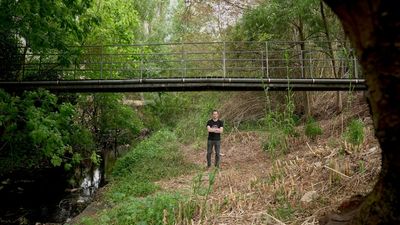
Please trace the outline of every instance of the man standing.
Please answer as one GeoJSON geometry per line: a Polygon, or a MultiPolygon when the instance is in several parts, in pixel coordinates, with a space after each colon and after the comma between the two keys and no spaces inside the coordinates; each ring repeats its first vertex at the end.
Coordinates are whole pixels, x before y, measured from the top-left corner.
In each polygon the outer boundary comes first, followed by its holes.
{"type": "Polygon", "coordinates": [[[220,145],[221,139],[220,135],[223,131],[223,121],[219,120],[219,113],[217,110],[213,110],[212,113],[212,119],[210,119],[207,123],[208,136],[207,149],[207,167],[210,168],[211,164],[211,157],[213,146],[215,150],[215,167],[219,167],[220,161],[220,145]]]}

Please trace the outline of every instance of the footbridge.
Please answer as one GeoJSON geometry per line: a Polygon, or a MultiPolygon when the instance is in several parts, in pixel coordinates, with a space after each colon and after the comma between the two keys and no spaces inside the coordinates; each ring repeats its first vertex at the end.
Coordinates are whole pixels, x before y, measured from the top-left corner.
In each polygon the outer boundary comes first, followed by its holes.
{"type": "Polygon", "coordinates": [[[182,43],[163,43],[119,45],[83,46],[72,46],[64,51],[51,51],[36,53],[23,46],[10,56],[8,61],[0,58],[0,87],[9,91],[19,91],[43,88],[58,92],[153,92],[176,91],[276,91],[288,90],[299,91],[345,91],[354,90],[359,91],[366,90],[365,81],[353,52],[338,42],[292,42],[271,41],[267,42],[212,42],[182,43]]]}

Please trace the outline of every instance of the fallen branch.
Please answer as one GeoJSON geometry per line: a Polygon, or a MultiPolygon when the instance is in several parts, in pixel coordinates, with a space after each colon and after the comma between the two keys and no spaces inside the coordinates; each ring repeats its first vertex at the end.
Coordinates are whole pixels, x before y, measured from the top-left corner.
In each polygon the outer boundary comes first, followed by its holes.
{"type": "Polygon", "coordinates": [[[306,144],[310,150],[314,155],[317,155],[312,149],[308,142],[306,142],[306,144]]]}
{"type": "Polygon", "coordinates": [[[341,172],[329,167],[325,165],[323,167],[327,168],[328,169],[341,175],[345,177],[350,179],[351,177],[343,173],[341,173],[341,172]]]}

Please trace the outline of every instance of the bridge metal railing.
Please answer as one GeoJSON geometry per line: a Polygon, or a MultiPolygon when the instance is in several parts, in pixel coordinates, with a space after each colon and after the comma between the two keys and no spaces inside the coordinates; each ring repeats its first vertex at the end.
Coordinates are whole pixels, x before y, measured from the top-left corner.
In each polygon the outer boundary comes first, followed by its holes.
{"type": "Polygon", "coordinates": [[[0,79],[5,80],[89,80],[95,79],[106,80],[110,79],[115,80],[155,78],[280,78],[292,79],[303,78],[363,78],[356,58],[350,50],[344,47],[338,42],[295,42],[269,41],[267,42],[216,42],[170,43],[88,46],[70,47],[64,52],[59,51],[35,53],[25,48],[21,48],[13,58],[12,62],[2,63],[0,70],[3,75],[0,79]]]}

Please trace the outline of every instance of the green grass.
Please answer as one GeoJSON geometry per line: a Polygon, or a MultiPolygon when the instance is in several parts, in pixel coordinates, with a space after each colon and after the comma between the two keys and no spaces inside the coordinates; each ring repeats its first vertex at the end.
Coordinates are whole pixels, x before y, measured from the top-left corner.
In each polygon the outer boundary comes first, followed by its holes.
{"type": "Polygon", "coordinates": [[[186,200],[184,196],[177,194],[162,193],[142,198],[129,198],[112,208],[102,213],[95,218],[89,218],[87,217],[82,219],[81,224],[89,225],[108,224],[129,225],[133,224],[137,225],[144,224],[142,225],[172,224],[176,224],[176,214],[179,209],[180,203],[186,200]]]}
{"type": "Polygon", "coordinates": [[[289,221],[293,219],[295,211],[297,211],[292,206],[287,198],[285,192],[284,194],[284,190],[280,189],[281,190],[278,190],[274,193],[275,199],[277,206],[274,210],[269,210],[273,215],[282,221],[289,221]]]}
{"type": "Polygon", "coordinates": [[[81,220],[81,224],[93,225],[104,224],[174,224],[177,217],[176,214],[179,207],[187,201],[188,197],[174,193],[155,193],[159,188],[155,183],[155,181],[180,175],[188,172],[195,168],[194,166],[185,162],[179,148],[179,143],[175,133],[167,130],[160,130],[147,139],[140,143],[124,156],[117,160],[113,170],[111,180],[105,193],[107,204],[112,207],[101,212],[95,217],[86,217],[81,220]]]}
{"type": "Polygon", "coordinates": [[[142,197],[153,193],[159,189],[154,183],[154,181],[180,175],[186,171],[190,171],[193,166],[185,163],[182,155],[179,149],[179,145],[177,137],[173,132],[166,130],[160,130],[148,139],[142,142],[124,156],[117,161],[112,172],[112,181],[110,185],[110,190],[107,194],[107,196],[111,201],[116,202],[122,201],[128,197],[142,197]]]}
{"type": "Polygon", "coordinates": [[[318,123],[319,122],[316,122],[314,118],[310,117],[307,121],[305,127],[304,126],[305,131],[305,135],[313,140],[317,137],[317,136],[322,134],[322,130],[318,123]]]}
{"type": "Polygon", "coordinates": [[[359,119],[353,119],[348,125],[344,134],[344,139],[345,137],[346,141],[353,145],[358,147],[358,146],[362,144],[364,140],[364,123],[359,119]]]}
{"type": "Polygon", "coordinates": [[[285,154],[288,152],[288,143],[290,138],[298,136],[298,134],[295,130],[295,126],[297,125],[298,121],[293,115],[292,111],[289,107],[283,112],[272,111],[267,113],[262,122],[266,128],[267,136],[262,143],[263,150],[267,152],[271,157],[273,159],[285,154]]]}

